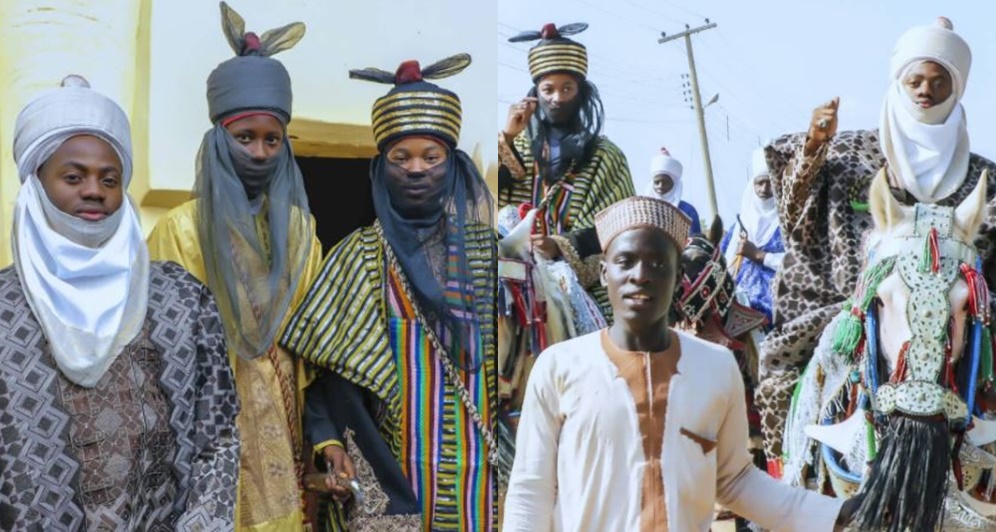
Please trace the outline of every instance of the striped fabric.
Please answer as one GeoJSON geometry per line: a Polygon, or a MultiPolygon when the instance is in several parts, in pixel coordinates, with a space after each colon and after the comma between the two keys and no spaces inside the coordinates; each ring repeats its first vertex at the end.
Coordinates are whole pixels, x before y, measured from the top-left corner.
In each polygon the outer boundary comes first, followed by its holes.
{"type": "MultiPolygon", "coordinates": [[[[411,303],[401,289],[397,272],[391,271],[389,286],[391,344],[398,369],[401,394],[404,401],[401,422],[401,465],[423,507],[423,530],[448,530],[461,531],[494,530],[496,525],[491,469],[486,460],[484,443],[443,368],[439,353],[434,351],[420,323],[415,321],[411,303]]],[[[481,409],[481,414],[489,418],[487,382],[482,372],[464,374],[464,384],[481,409]]],[[[473,348],[481,348],[479,338],[473,348]]]]}
{"type": "Polygon", "coordinates": [[[554,72],[569,72],[578,74],[583,78],[587,77],[588,60],[585,46],[565,38],[551,41],[545,41],[535,46],[529,50],[528,59],[530,73],[534,81],[538,82],[541,77],[554,72]]]}
{"type": "MultiPolygon", "coordinates": [[[[356,230],[333,248],[303,302],[288,323],[281,344],[304,359],[335,372],[376,395],[383,403],[379,429],[426,505],[425,519],[435,519],[432,530],[492,530],[496,518],[494,490],[480,437],[441,368],[438,355],[429,349],[420,324],[408,318],[412,315],[410,303],[397,296],[397,272],[387,273],[383,243],[372,226],[356,230]],[[412,461],[439,460],[439,472],[426,476],[412,461]],[[453,496],[456,489],[465,490],[459,497],[453,496]]],[[[483,350],[484,366],[466,381],[477,400],[477,407],[493,429],[496,423],[492,413],[497,411],[497,380],[494,308],[478,308],[479,315],[492,317],[480,324],[479,348],[483,350]]],[[[491,227],[467,228],[467,251],[477,293],[494,293],[496,273],[495,238],[491,227]]]]}
{"type": "MultiPolygon", "coordinates": [[[[617,146],[605,137],[601,137],[591,161],[578,172],[567,176],[550,199],[549,205],[538,222],[538,228],[548,234],[558,234],[594,227],[595,214],[615,203],[634,195],[635,191],[625,156],[617,146]]],[[[508,204],[517,206],[523,203],[540,204],[548,191],[543,181],[536,175],[536,165],[530,148],[528,136],[525,132],[515,139],[514,146],[529,174],[515,181],[513,186],[500,192],[498,200],[500,209],[508,204]]],[[[604,313],[610,312],[606,291],[600,285],[589,289],[592,296],[596,299],[604,313]]]]}
{"type": "Polygon", "coordinates": [[[679,250],[683,251],[688,238],[692,220],[676,206],[660,199],[643,196],[634,196],[618,203],[596,214],[595,223],[597,233],[604,252],[619,233],[638,227],[647,227],[657,229],[665,233],[679,250]]]}
{"type": "Polygon", "coordinates": [[[436,86],[434,90],[396,90],[377,100],[374,105],[371,118],[375,140],[380,148],[390,139],[402,135],[417,133],[434,134],[448,140],[455,145],[459,139],[462,111],[460,100],[454,93],[436,86]]]}

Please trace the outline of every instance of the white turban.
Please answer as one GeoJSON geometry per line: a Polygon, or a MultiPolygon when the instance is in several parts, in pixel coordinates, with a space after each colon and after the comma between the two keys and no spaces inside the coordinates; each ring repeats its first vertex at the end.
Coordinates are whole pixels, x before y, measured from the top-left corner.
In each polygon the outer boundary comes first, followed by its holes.
{"type": "MultiPolygon", "coordinates": [[[[754,184],[758,177],[770,175],[766,160],[764,148],[758,148],[752,154],[750,173],[749,178],[742,194],[740,210],[738,215],[743,229],[747,234],[747,238],[759,247],[767,245],[779,227],[779,221],[776,200],[773,196],[763,200],[757,195],[754,184]]],[[[734,226],[733,233],[725,254],[728,264],[732,265],[737,255],[740,238],[740,228],[734,226]]]]}
{"type": "Polygon", "coordinates": [[[910,65],[924,61],[930,61],[940,64],[951,74],[958,100],[963,96],[971,65],[972,57],[970,48],[964,39],[956,33],[948,20],[943,18],[935,25],[914,27],[905,32],[896,43],[890,59],[890,73],[892,79],[901,79],[901,76],[910,65]]]}
{"type": "Polygon", "coordinates": [[[890,62],[891,83],[884,100],[880,124],[880,144],[889,166],[904,188],[921,202],[934,203],[951,195],[961,186],[967,176],[970,152],[964,109],[960,103],[966,84],[971,64],[971,52],[966,42],[954,32],[948,20],[941,18],[935,26],[914,27],[902,35],[896,44],[890,62]],[[903,80],[912,68],[926,61],[934,62],[945,68],[951,76],[953,84],[952,94],[947,100],[927,109],[918,107],[903,87],[903,80]]]}
{"type": "Polygon", "coordinates": [[[15,128],[13,155],[18,167],[20,179],[22,183],[70,137],[82,135],[91,135],[102,139],[114,148],[122,164],[124,187],[129,185],[132,174],[132,155],[130,126],[124,111],[111,99],[89,88],[85,81],[78,77],[68,77],[65,86],[45,92],[25,106],[18,116],[15,128]]]}
{"type": "Polygon", "coordinates": [[[56,364],[69,380],[84,387],[94,387],[126,345],[142,331],[147,308],[149,267],[148,253],[134,205],[125,193],[121,208],[103,220],[90,222],[59,210],[48,197],[37,175],[38,168],[53,155],[64,142],[76,136],[91,135],[106,141],[117,153],[123,168],[122,185],[127,188],[132,172],[130,130],[126,114],[110,99],[90,89],[83,78],[71,77],[64,81],[64,87],[45,93],[27,105],[18,116],[14,136],[14,154],[22,184],[15,206],[12,243],[15,266],[27,300],[47,339],[56,364]]]}
{"type": "Polygon", "coordinates": [[[650,173],[651,181],[644,196],[652,197],[666,201],[671,204],[676,206],[680,203],[682,196],[682,182],[681,180],[683,169],[681,162],[671,156],[666,148],[661,148],[660,152],[652,159],[650,167],[650,173]],[[673,186],[666,194],[657,194],[654,188],[653,178],[660,174],[665,174],[672,178],[673,186]]]}

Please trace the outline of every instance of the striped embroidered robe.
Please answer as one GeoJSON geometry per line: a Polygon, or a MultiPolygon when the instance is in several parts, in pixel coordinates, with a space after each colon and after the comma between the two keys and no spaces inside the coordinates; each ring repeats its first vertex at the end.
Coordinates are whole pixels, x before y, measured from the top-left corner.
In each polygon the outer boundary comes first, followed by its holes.
{"type": "MultiPolygon", "coordinates": [[[[494,475],[485,457],[488,450],[455,389],[442,369],[439,354],[431,347],[422,328],[428,326],[413,315],[410,302],[400,287],[402,273],[387,266],[384,243],[373,226],[359,229],[335,246],[327,257],[316,280],[288,324],[281,342],[288,350],[327,371],[309,388],[305,417],[306,438],[315,446],[333,440],[344,443],[357,469],[359,482],[367,488],[366,504],[332,507],[332,530],[355,529],[497,531],[497,519],[494,475]]],[[[483,363],[480,370],[459,372],[486,424],[494,431],[497,408],[497,379],[493,308],[478,308],[479,315],[489,317],[480,324],[481,337],[474,341],[481,350],[483,363]]],[[[495,240],[491,228],[468,228],[467,251],[477,294],[495,292],[495,240]]]]}
{"type": "Polygon", "coordinates": [[[560,183],[548,187],[538,174],[528,135],[524,132],[514,139],[514,145],[511,149],[500,134],[499,155],[502,171],[507,171],[512,179],[512,185],[499,191],[498,200],[499,209],[508,205],[531,204],[538,207],[546,201],[547,207],[537,223],[539,229],[554,237],[565,259],[576,272],[581,283],[595,299],[606,316],[612,316],[605,290],[599,283],[599,266],[600,250],[595,237],[595,247],[581,245],[587,238],[579,236],[586,230],[594,228],[594,217],[596,213],[619,201],[636,195],[625,154],[606,137],[599,137],[592,157],[583,167],[567,174],[560,183]]]}

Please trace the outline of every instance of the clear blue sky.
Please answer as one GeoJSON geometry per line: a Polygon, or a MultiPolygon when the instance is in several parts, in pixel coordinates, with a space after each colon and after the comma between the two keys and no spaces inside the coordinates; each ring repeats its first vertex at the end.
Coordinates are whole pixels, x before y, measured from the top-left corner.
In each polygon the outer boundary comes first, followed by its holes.
{"type": "Polygon", "coordinates": [[[672,34],[703,24],[706,16],[719,27],[692,36],[703,101],[719,92],[719,102],[705,110],[720,212],[728,225],[738,208],[747,177],[750,154],[761,142],[781,134],[806,129],[812,108],[835,96],[841,96],[840,129],[877,128],[882,101],[888,82],[888,60],[895,41],[908,27],[933,23],[937,16],[947,16],[972,48],[973,62],[964,101],[973,151],[996,159],[996,42],[991,25],[996,15],[996,4],[989,2],[928,2],[921,0],[840,0],[819,2],[811,0],[544,0],[506,0],[498,11],[498,59],[499,85],[498,122],[504,125],[508,103],[522,97],[531,85],[525,61],[529,43],[507,44],[507,37],[525,29],[538,29],[545,23],[588,22],[589,29],[573,38],[589,47],[589,77],[601,90],[607,117],[606,134],[620,146],[628,158],[638,192],[647,187],[650,157],[663,145],[684,163],[684,196],[707,218],[709,211],[703,165],[694,113],[683,100],[682,77],[688,70],[683,39],[657,45],[661,30],[672,34]]]}

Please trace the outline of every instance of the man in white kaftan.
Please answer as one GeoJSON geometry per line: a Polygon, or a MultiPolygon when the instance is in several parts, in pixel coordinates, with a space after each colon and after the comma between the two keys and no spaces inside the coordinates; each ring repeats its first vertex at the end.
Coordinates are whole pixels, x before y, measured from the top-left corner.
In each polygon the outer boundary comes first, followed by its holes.
{"type": "Polygon", "coordinates": [[[504,531],[708,531],[717,501],[763,527],[781,531],[832,531],[839,522],[846,523],[855,505],[781,484],[754,466],[747,445],[748,430],[742,380],[731,351],[668,328],[667,317],[679,269],[678,260],[691,221],[675,207],[656,199],[636,196],[611,206],[596,217],[596,226],[605,255],[601,273],[617,320],[611,327],[552,346],[540,356],[530,376],[517,438],[517,451],[505,506],[504,531]]]}

